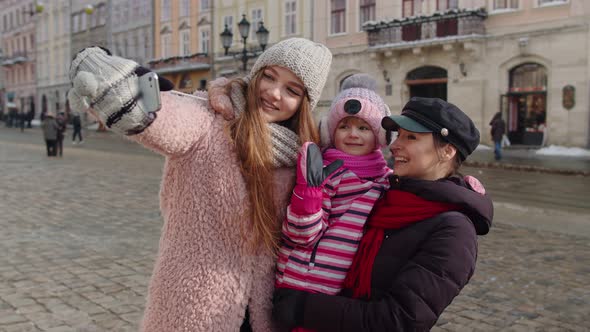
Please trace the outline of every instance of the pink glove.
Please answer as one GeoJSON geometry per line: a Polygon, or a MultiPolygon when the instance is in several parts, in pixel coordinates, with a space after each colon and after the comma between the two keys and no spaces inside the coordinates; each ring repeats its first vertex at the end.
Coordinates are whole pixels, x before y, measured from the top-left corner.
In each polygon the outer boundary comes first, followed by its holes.
{"type": "Polygon", "coordinates": [[[297,178],[291,201],[290,207],[292,212],[298,215],[307,215],[317,213],[321,208],[323,195],[322,191],[325,183],[331,175],[344,164],[341,160],[337,160],[323,168],[323,159],[320,150],[316,144],[312,142],[305,142],[298,155],[297,178]]]}
{"type": "Polygon", "coordinates": [[[482,195],[485,195],[485,189],[482,183],[476,178],[472,176],[469,175],[464,177],[464,181],[470,186],[472,190],[482,195]]]}

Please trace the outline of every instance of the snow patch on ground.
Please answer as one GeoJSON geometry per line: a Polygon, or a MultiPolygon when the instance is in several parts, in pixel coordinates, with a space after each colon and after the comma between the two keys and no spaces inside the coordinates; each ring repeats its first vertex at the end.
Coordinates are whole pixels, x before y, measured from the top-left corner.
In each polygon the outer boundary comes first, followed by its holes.
{"type": "Polygon", "coordinates": [[[579,157],[590,157],[590,150],[574,147],[566,147],[554,145],[550,145],[550,146],[542,148],[536,151],[536,155],[558,156],[579,157]]]}
{"type": "Polygon", "coordinates": [[[477,146],[476,150],[492,150],[492,148],[486,145],[481,144],[477,146]]]}

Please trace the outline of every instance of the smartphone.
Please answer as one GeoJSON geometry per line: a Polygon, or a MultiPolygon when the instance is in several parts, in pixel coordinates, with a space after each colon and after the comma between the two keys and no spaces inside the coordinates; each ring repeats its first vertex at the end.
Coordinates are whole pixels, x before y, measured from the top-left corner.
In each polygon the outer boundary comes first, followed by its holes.
{"type": "Polygon", "coordinates": [[[149,72],[137,78],[139,79],[139,90],[141,94],[141,97],[139,101],[143,104],[144,111],[149,112],[154,112],[158,111],[161,107],[161,101],[159,85],[158,80],[158,75],[154,72],[149,72]]]}

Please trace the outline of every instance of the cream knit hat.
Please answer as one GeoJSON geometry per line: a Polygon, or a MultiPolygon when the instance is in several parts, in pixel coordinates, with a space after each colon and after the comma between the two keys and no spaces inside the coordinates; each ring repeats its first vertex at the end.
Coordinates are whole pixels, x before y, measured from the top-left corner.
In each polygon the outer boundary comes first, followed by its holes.
{"type": "Polygon", "coordinates": [[[310,101],[312,111],[319,101],[331,65],[332,55],[329,49],[324,45],[302,38],[291,38],[279,42],[262,53],[257,60],[251,70],[249,78],[253,77],[258,71],[267,66],[280,66],[291,70],[295,75],[301,79],[307,91],[310,101]]]}

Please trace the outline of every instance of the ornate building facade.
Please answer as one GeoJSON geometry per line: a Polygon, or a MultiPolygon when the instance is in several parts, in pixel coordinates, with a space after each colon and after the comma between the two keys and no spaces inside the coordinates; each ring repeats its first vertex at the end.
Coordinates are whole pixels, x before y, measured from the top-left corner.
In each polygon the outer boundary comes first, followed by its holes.
{"type": "Polygon", "coordinates": [[[456,104],[473,118],[482,134],[482,144],[490,143],[488,123],[496,112],[502,112],[508,124],[507,133],[513,144],[535,147],[551,144],[584,147],[589,147],[590,107],[589,101],[590,58],[590,2],[580,0],[349,0],[315,1],[315,40],[326,44],[334,52],[334,60],[323,98],[327,103],[336,93],[342,80],[353,73],[364,72],[372,75],[379,81],[379,90],[395,114],[413,96],[439,97],[456,104]]]}
{"type": "Polygon", "coordinates": [[[38,11],[34,1],[3,0],[0,4],[0,21],[2,32],[0,43],[2,51],[1,66],[3,73],[3,95],[1,99],[5,106],[10,104],[11,108],[16,107],[19,112],[32,113],[37,112],[36,101],[36,57],[37,53],[36,48],[35,23],[38,11]]]}
{"type": "Polygon", "coordinates": [[[50,111],[55,114],[67,111],[67,92],[70,87],[70,81],[68,75],[69,66],[72,58],[70,42],[71,26],[70,22],[71,16],[70,8],[68,0],[58,0],[49,2],[44,5],[42,12],[38,13],[36,34],[37,39],[36,47],[38,51],[37,60],[37,79],[38,99],[37,104],[40,105],[40,114],[50,111]]]}

